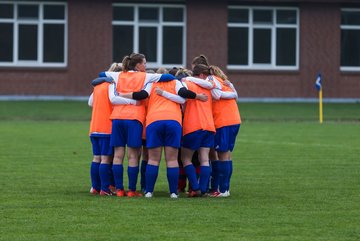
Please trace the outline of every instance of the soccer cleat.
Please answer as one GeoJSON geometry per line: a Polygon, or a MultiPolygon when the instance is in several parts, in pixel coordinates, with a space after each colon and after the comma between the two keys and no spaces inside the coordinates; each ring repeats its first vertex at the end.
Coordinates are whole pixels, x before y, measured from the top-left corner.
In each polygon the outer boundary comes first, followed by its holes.
{"type": "Polygon", "coordinates": [[[200,190],[194,191],[193,190],[189,192],[188,197],[198,197],[202,196],[201,193],[201,191],[200,190]]]}
{"type": "Polygon", "coordinates": [[[211,197],[215,197],[219,195],[221,193],[217,191],[214,191],[210,193],[209,196],[211,197]]]}
{"type": "Polygon", "coordinates": [[[100,192],[100,196],[111,196],[114,194],[110,191],[111,192],[106,192],[102,190],[100,192]]]}
{"type": "Polygon", "coordinates": [[[128,191],[127,194],[128,197],[141,197],[144,196],[140,193],[136,191],[128,191]]]}
{"type": "Polygon", "coordinates": [[[179,198],[177,197],[179,196],[175,193],[171,193],[170,196],[170,198],[175,199],[179,198]]]}
{"type": "Polygon", "coordinates": [[[122,189],[118,189],[116,192],[116,196],[118,197],[122,197],[126,196],[126,194],[124,190],[122,189]]]}
{"type": "Polygon", "coordinates": [[[231,194],[227,191],[223,192],[225,193],[217,192],[215,192],[210,195],[212,197],[229,197],[230,195],[231,194]]]}
{"type": "Polygon", "coordinates": [[[109,185],[109,189],[112,194],[115,194],[116,193],[116,189],[115,186],[111,185],[109,185]]]}
{"type": "Polygon", "coordinates": [[[153,193],[152,192],[148,192],[145,194],[145,198],[152,198],[153,197],[153,193]]]}
{"type": "Polygon", "coordinates": [[[96,195],[100,193],[95,189],[92,187],[91,186],[90,193],[94,195],[96,195]]]}

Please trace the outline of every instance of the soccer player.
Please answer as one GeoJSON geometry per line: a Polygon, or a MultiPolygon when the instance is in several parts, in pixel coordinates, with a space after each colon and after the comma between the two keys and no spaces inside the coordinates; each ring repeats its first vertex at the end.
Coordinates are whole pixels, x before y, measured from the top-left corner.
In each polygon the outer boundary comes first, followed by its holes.
{"type": "Polygon", "coordinates": [[[189,90],[198,93],[204,93],[208,98],[208,102],[201,102],[193,100],[189,100],[187,101],[184,113],[183,132],[183,141],[181,151],[181,155],[182,161],[186,175],[193,190],[189,194],[190,197],[199,196],[203,195],[207,192],[210,175],[209,156],[209,151],[213,146],[214,142],[215,128],[212,113],[212,101],[210,89],[213,89],[213,83],[206,80],[210,73],[209,67],[205,65],[200,64],[194,66],[193,71],[194,77],[186,77],[185,82],[189,90]],[[200,174],[199,183],[197,180],[195,168],[191,161],[195,150],[198,150],[200,165],[200,174]]]}
{"type": "Polygon", "coordinates": [[[179,96],[186,98],[193,98],[202,101],[206,101],[207,97],[202,94],[197,94],[188,90],[177,79],[169,82],[155,83],[152,86],[150,94],[148,110],[146,118],[146,125],[147,147],[149,154],[149,159],[146,171],[146,192],[145,197],[149,198],[153,196],[154,187],[158,174],[160,161],[162,152],[162,148],[164,148],[166,164],[167,166],[167,177],[169,186],[170,198],[178,198],[177,190],[179,176],[178,155],[178,149],[180,148],[180,144],[182,132],[182,115],[180,105],[186,101],[179,96]]]}
{"type": "MultiPolygon", "coordinates": [[[[111,164],[113,153],[113,149],[110,145],[110,138],[112,126],[110,115],[113,109],[113,107],[109,100],[108,93],[108,88],[112,81],[112,78],[99,78],[95,80],[96,84],[92,93],[88,101],[88,105],[92,107],[92,114],[89,133],[93,152],[93,160],[91,164],[90,172],[92,185],[90,192],[93,194],[108,195],[112,194],[109,188],[111,181],[111,164]]],[[[119,104],[136,104],[136,101],[123,98],[119,98],[119,104]]]]}
{"type": "Polygon", "coordinates": [[[226,197],[230,196],[230,181],[233,168],[232,167],[232,162],[231,153],[233,150],[235,145],[236,137],[240,129],[241,119],[237,103],[238,94],[234,87],[220,68],[216,66],[211,66],[210,69],[211,75],[209,78],[213,80],[216,87],[212,90],[213,104],[213,108],[212,106],[214,121],[216,130],[215,141],[215,150],[220,161],[213,161],[212,164],[213,171],[212,196],[217,197],[226,197]]]}
{"type": "MultiPolygon", "coordinates": [[[[142,194],[136,191],[136,187],[139,170],[139,161],[140,149],[142,145],[142,133],[145,120],[145,107],[143,103],[139,105],[115,105],[110,117],[112,120],[111,144],[114,148],[113,170],[116,188],[116,195],[120,197],[127,195],[129,197],[142,196],[142,194]],[[128,192],[125,193],[123,182],[123,163],[126,145],[127,146],[128,162],[128,192]]],[[[156,82],[161,80],[165,81],[175,79],[172,75],[151,74],[145,72],[146,68],[146,57],[142,54],[134,53],[129,56],[125,56],[122,62],[122,72],[107,72],[99,74],[102,76],[111,76],[117,84],[109,87],[109,98],[112,103],[118,98],[117,93],[124,97],[136,97],[133,99],[142,99],[144,96],[137,96],[134,92],[140,91],[147,83],[156,82]]]]}

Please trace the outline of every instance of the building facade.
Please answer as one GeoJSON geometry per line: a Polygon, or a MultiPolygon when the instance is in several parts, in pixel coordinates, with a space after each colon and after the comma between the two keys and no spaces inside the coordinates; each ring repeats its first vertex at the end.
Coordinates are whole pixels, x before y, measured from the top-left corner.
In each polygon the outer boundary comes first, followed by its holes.
{"type": "Polygon", "coordinates": [[[121,62],[122,57],[133,52],[140,52],[146,55],[149,68],[184,66],[190,68],[192,58],[202,53],[207,56],[211,64],[221,67],[235,85],[241,98],[313,98],[318,96],[314,86],[316,76],[321,73],[323,77],[324,98],[360,98],[360,3],[356,0],[332,0],[328,1],[314,0],[290,1],[291,0],[215,1],[197,0],[175,1],[121,1],[101,0],[7,1],[0,0],[0,96],[88,96],[92,90],[89,82],[96,77],[100,71],[106,70],[112,62],[121,62]]]}

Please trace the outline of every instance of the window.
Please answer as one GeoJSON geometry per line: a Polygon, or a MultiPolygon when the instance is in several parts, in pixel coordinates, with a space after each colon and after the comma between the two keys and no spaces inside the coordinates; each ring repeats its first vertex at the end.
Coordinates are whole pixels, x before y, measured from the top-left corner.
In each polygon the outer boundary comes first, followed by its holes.
{"type": "Polygon", "coordinates": [[[113,62],[121,62],[124,56],[131,54],[133,52],[145,54],[147,61],[147,67],[151,68],[164,67],[183,66],[185,62],[185,10],[184,6],[176,5],[143,5],[114,4],[113,7],[113,62]]]}
{"type": "Polygon", "coordinates": [[[262,69],[297,70],[299,61],[299,29],[298,8],[287,8],[249,7],[231,6],[228,10],[228,69],[262,69]]]}
{"type": "Polygon", "coordinates": [[[67,52],[67,27],[66,4],[53,2],[43,3],[8,1],[10,2],[0,2],[0,66],[7,66],[56,67],[62,67],[66,66],[67,52]]]}
{"type": "Polygon", "coordinates": [[[351,70],[360,71],[360,9],[342,9],[341,14],[341,70],[351,70]]]}

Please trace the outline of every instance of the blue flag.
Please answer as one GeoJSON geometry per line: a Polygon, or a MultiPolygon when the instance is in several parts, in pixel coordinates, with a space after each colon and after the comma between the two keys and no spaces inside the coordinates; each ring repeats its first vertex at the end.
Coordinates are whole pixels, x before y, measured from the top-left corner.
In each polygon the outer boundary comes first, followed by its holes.
{"type": "Polygon", "coordinates": [[[316,89],[319,91],[322,89],[322,77],[320,73],[317,75],[317,76],[315,84],[316,89]]]}

